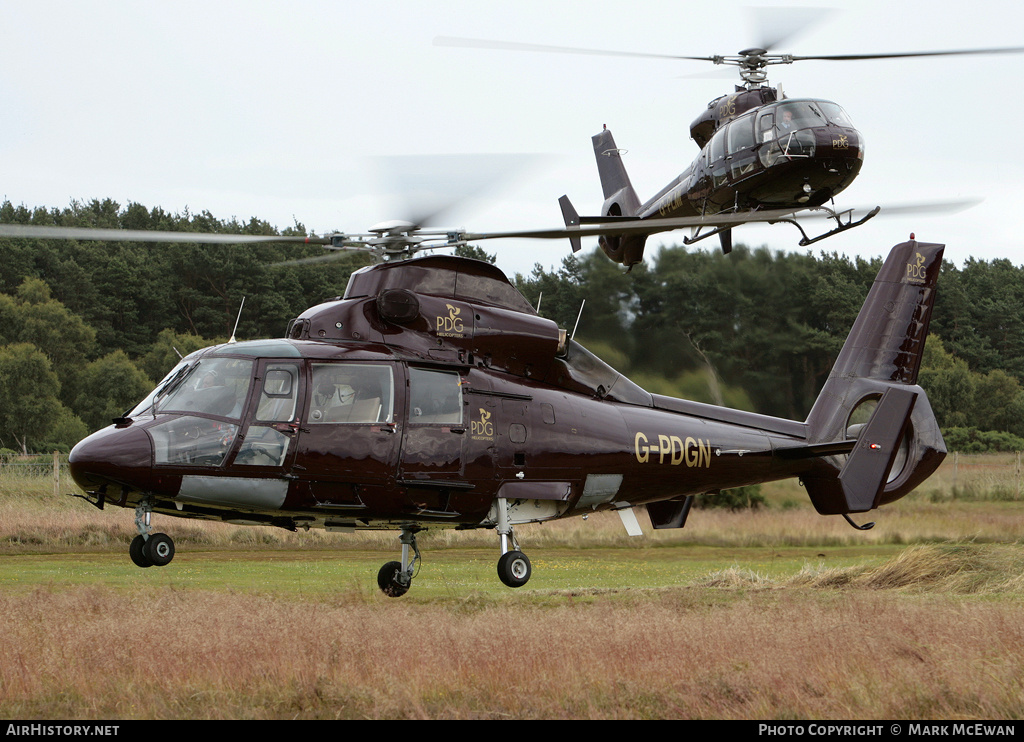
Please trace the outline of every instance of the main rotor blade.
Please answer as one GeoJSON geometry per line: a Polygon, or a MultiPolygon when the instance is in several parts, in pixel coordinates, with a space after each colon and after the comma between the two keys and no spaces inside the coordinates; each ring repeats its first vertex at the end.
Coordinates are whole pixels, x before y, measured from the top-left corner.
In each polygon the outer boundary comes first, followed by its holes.
{"type": "Polygon", "coordinates": [[[716,57],[695,57],[650,53],[592,49],[489,40],[455,37],[439,36],[434,38],[433,42],[435,46],[447,46],[452,47],[518,51],[547,52],[588,55],[667,59],[678,60],[709,61],[714,62],[716,57]]]}
{"type": "Polygon", "coordinates": [[[692,227],[712,227],[733,226],[750,223],[763,222],[771,223],[784,218],[792,218],[804,209],[781,209],[767,211],[721,214],[703,217],[657,218],[626,220],[589,225],[584,227],[568,227],[540,230],[527,230],[485,233],[460,233],[459,238],[466,241],[509,238],[556,239],[572,236],[586,237],[602,235],[632,235],[641,234],[648,235],[692,227]]]}
{"type": "Polygon", "coordinates": [[[995,48],[914,52],[903,52],[856,55],[825,55],[803,56],[793,55],[791,59],[795,61],[814,60],[837,61],[849,61],[896,58],[978,55],[1020,53],[1024,52],[1024,47],[1003,47],[995,48]]]}
{"type": "Polygon", "coordinates": [[[230,244],[273,243],[322,245],[331,244],[331,238],[311,236],[238,235],[234,234],[137,230],[48,226],[15,224],[0,224],[0,238],[45,239],[169,243],[230,244]]]}
{"type": "Polygon", "coordinates": [[[830,8],[798,7],[763,7],[747,9],[752,13],[758,39],[756,46],[769,51],[776,49],[792,38],[806,31],[812,26],[821,22],[835,11],[830,8]]]}
{"type": "MultiPolygon", "coordinates": [[[[862,207],[834,211],[821,207],[798,208],[718,214],[702,217],[652,218],[614,221],[577,227],[485,233],[459,233],[459,239],[466,241],[511,238],[552,239],[571,237],[589,237],[603,235],[650,235],[691,227],[714,228],[736,226],[753,223],[765,223],[772,224],[782,220],[831,219],[857,211],[869,211],[862,207]]],[[[962,199],[942,202],[927,202],[897,205],[880,209],[878,216],[897,216],[911,214],[939,213],[952,214],[977,205],[982,199],[962,199]]]]}
{"type": "MultiPolygon", "coordinates": [[[[978,198],[943,201],[910,203],[887,206],[881,206],[877,217],[914,215],[919,214],[954,214],[973,207],[981,203],[984,199],[978,198]]],[[[808,219],[815,219],[834,218],[830,210],[820,207],[794,217],[801,220],[808,219]]],[[[852,212],[858,212],[867,211],[874,207],[855,206],[851,208],[837,209],[836,213],[842,215],[852,212]]]]}

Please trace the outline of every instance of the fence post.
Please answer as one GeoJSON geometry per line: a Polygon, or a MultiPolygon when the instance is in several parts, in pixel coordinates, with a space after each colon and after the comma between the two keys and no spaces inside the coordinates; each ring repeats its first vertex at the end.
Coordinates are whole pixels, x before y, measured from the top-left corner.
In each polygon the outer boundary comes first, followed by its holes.
{"type": "Polygon", "coordinates": [[[955,500],[957,493],[957,487],[958,465],[958,460],[959,452],[955,450],[954,455],[954,460],[953,483],[953,496],[955,500]]]}
{"type": "Polygon", "coordinates": [[[1016,499],[1020,499],[1021,493],[1021,453],[1019,450],[1016,454],[1016,468],[1015,472],[1016,486],[1016,499]]]}
{"type": "Polygon", "coordinates": [[[53,453],[53,479],[54,495],[59,496],[60,480],[60,469],[59,452],[55,450],[53,453]]]}

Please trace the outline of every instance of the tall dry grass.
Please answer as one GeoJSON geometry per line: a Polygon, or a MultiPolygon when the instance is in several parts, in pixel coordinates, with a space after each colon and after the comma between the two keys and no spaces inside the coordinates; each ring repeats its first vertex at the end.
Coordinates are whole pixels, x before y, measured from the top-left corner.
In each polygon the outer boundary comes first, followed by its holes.
{"type": "Polygon", "coordinates": [[[878,568],[845,576],[805,575],[781,582],[744,578],[668,590],[554,595],[539,601],[527,591],[501,601],[469,597],[429,603],[397,601],[354,589],[327,601],[291,601],[226,592],[199,592],[158,589],[135,595],[97,587],[69,591],[41,590],[15,598],[0,595],[0,714],[8,718],[256,718],[498,718],[933,719],[1012,719],[1024,714],[1024,628],[1020,601],[1009,594],[1003,573],[1022,573],[1019,549],[989,558],[985,547],[919,547],[878,568]],[[976,574],[970,585],[955,577],[964,570],[976,574]],[[980,590],[987,600],[963,598],[980,590]]]}

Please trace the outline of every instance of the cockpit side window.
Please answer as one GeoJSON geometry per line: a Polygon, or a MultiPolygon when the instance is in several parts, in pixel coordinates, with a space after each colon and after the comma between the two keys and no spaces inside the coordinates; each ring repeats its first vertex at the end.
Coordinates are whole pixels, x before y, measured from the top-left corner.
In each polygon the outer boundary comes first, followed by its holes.
{"type": "Polygon", "coordinates": [[[295,427],[297,427],[297,407],[300,391],[299,365],[291,362],[275,363],[270,361],[263,369],[259,389],[260,394],[254,416],[244,433],[244,438],[234,458],[234,464],[248,466],[281,467],[287,460],[295,427]]]}
{"type": "Polygon", "coordinates": [[[294,419],[296,410],[297,374],[297,366],[291,363],[286,364],[271,364],[267,366],[263,381],[261,395],[255,419],[262,422],[287,422],[294,419]]]}
{"type": "Polygon", "coordinates": [[[391,366],[348,363],[314,363],[312,367],[311,396],[309,422],[313,424],[340,423],[390,423],[393,419],[393,376],[391,366]]]}
{"type": "Polygon", "coordinates": [[[411,368],[409,383],[410,392],[409,413],[409,421],[413,423],[457,424],[462,422],[462,411],[461,378],[457,372],[439,371],[424,369],[411,368]]]}

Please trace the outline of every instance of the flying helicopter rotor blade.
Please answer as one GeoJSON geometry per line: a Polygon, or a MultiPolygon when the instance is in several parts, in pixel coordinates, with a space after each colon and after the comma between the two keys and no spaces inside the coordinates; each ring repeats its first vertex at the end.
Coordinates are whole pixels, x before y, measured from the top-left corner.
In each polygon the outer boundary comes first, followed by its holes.
{"type": "MultiPolygon", "coordinates": [[[[879,207],[878,217],[889,216],[898,216],[924,214],[954,214],[973,207],[981,203],[985,199],[979,198],[968,198],[943,201],[910,203],[879,207]]],[[[855,206],[842,209],[833,210],[825,207],[819,207],[792,217],[799,220],[834,218],[834,212],[843,215],[853,212],[868,211],[874,207],[855,206]]]]}
{"type": "Polygon", "coordinates": [[[92,241],[104,241],[172,243],[228,244],[281,243],[290,244],[327,245],[331,244],[331,237],[264,235],[248,235],[212,233],[134,230],[14,224],[0,224],[0,237],[92,241]]]}
{"type": "Polygon", "coordinates": [[[421,227],[429,227],[437,224],[439,218],[486,194],[505,187],[531,169],[538,167],[545,157],[535,153],[509,153],[481,154],[407,155],[373,157],[368,160],[368,168],[379,183],[384,195],[396,201],[395,212],[403,215],[404,220],[421,227]]]}
{"type": "Polygon", "coordinates": [[[758,41],[755,45],[767,51],[776,49],[791,39],[805,32],[811,27],[824,21],[826,17],[835,13],[833,8],[798,7],[760,7],[747,9],[752,15],[758,41]]]}
{"type": "Polygon", "coordinates": [[[441,46],[498,50],[542,52],[589,55],[682,60],[705,61],[715,62],[716,57],[697,57],[661,54],[655,53],[592,49],[491,40],[457,37],[439,36],[434,38],[433,42],[435,46],[441,46]]]}
{"type": "Polygon", "coordinates": [[[733,226],[750,223],[765,222],[771,223],[785,218],[791,218],[804,209],[780,209],[755,212],[727,213],[701,217],[631,219],[593,224],[578,227],[574,226],[541,230],[526,230],[484,233],[459,232],[458,237],[467,242],[488,239],[516,238],[557,239],[572,236],[587,237],[603,235],[630,235],[643,234],[650,235],[690,227],[710,227],[733,226]]]}
{"type": "Polygon", "coordinates": [[[322,255],[277,262],[265,264],[267,268],[284,268],[289,267],[333,262],[341,259],[353,252],[375,252],[369,249],[347,248],[329,252],[322,255]]]}
{"type": "MultiPolygon", "coordinates": [[[[716,228],[755,223],[774,223],[784,220],[793,220],[834,218],[854,211],[867,210],[861,207],[839,210],[834,210],[822,207],[804,207],[797,209],[783,209],[719,214],[701,217],[629,219],[577,226],[539,230],[526,230],[484,233],[459,232],[459,239],[469,242],[488,239],[518,238],[555,239],[570,237],[590,237],[602,235],[651,235],[686,228],[716,228]]],[[[893,216],[922,213],[936,213],[951,214],[977,205],[982,199],[963,199],[949,201],[906,204],[880,208],[879,215],[893,216]]]]}

